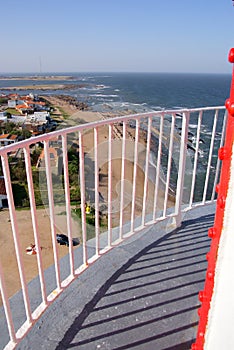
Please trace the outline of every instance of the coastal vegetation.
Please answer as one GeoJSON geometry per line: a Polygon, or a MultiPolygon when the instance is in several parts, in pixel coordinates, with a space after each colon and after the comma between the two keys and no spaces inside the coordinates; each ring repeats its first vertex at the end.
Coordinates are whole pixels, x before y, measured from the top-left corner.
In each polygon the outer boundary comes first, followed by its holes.
{"type": "Polygon", "coordinates": [[[7,104],[8,99],[6,98],[8,97],[0,97],[0,105],[5,104],[7,104]]]}
{"type": "Polygon", "coordinates": [[[65,120],[69,118],[69,114],[65,112],[63,108],[59,107],[57,107],[60,112],[62,116],[65,120]]]}
{"type": "Polygon", "coordinates": [[[0,133],[4,133],[12,135],[16,135],[20,138],[18,139],[21,140],[29,138],[32,136],[32,132],[28,131],[30,130],[20,128],[17,124],[10,122],[9,122],[4,125],[4,128],[0,126],[0,133]]]}
{"type": "Polygon", "coordinates": [[[16,109],[12,108],[7,108],[6,111],[7,112],[9,116],[14,115],[18,115],[19,113],[16,109]]]}
{"type": "MultiPolygon", "coordinates": [[[[19,159],[12,155],[9,159],[9,163],[11,178],[14,199],[16,208],[29,208],[29,200],[28,187],[24,160],[23,156],[19,159]]],[[[46,189],[46,178],[45,169],[37,166],[39,158],[44,147],[38,146],[30,153],[33,179],[35,199],[36,206],[40,207],[48,204],[48,199],[42,194],[46,189]]],[[[79,164],[78,160],[79,154],[73,150],[68,150],[68,166],[69,172],[70,194],[71,204],[80,205],[80,190],[78,176],[79,164]]],[[[64,182],[63,170],[60,174],[52,173],[52,178],[54,193],[54,199],[56,204],[60,205],[64,203],[64,186],[62,185],[64,182]]]]}

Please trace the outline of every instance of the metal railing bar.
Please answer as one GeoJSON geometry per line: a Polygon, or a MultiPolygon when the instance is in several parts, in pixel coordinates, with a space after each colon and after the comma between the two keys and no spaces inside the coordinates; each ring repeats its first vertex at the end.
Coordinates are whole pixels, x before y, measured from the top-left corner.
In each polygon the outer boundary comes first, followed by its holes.
{"type": "Polygon", "coordinates": [[[188,206],[182,209],[181,212],[183,213],[188,211],[197,207],[206,206],[216,203],[216,200],[207,200],[205,203],[201,202],[196,202],[191,205],[191,207],[188,206]]]}
{"type": "Polygon", "coordinates": [[[184,187],[184,180],[186,164],[187,147],[188,137],[188,129],[189,123],[190,113],[183,113],[182,127],[180,145],[179,167],[178,171],[177,180],[176,196],[175,209],[177,224],[177,226],[180,226],[182,221],[181,212],[182,203],[184,187]]]}
{"type": "Polygon", "coordinates": [[[157,220],[156,219],[157,204],[158,198],[159,187],[160,177],[161,156],[162,148],[163,127],[164,125],[164,117],[165,116],[161,115],[160,122],[160,130],[158,147],[157,158],[156,172],[155,187],[154,197],[153,216],[153,221],[157,220]]]}
{"type": "MultiPolygon", "coordinates": [[[[220,169],[221,162],[217,155],[216,171],[215,176],[213,189],[212,194],[211,200],[214,200],[215,196],[216,186],[218,182],[219,177],[220,169]]],[[[219,148],[223,146],[224,144],[225,133],[226,127],[227,116],[228,114],[226,110],[225,111],[223,119],[223,123],[222,128],[221,138],[219,146],[219,148]]]]}
{"type": "Polygon", "coordinates": [[[119,230],[119,239],[122,240],[123,236],[123,222],[124,198],[124,192],[125,170],[125,166],[126,148],[126,122],[124,122],[123,124],[123,128],[122,147],[122,157],[121,176],[121,184],[120,203],[120,211],[119,230]]]}
{"type": "Polygon", "coordinates": [[[166,215],[167,205],[168,201],[169,185],[170,181],[171,169],[172,153],[173,147],[173,141],[175,122],[175,114],[172,114],[171,119],[172,117],[171,126],[170,139],[168,155],[167,170],[166,186],[165,191],[164,201],[163,216],[164,218],[166,215]]]}
{"type": "Polygon", "coordinates": [[[98,129],[96,126],[94,129],[94,152],[95,172],[95,229],[96,249],[96,255],[99,255],[100,247],[100,234],[99,215],[99,175],[98,156],[98,129]]]}
{"type": "MultiPolygon", "coordinates": [[[[38,142],[48,141],[63,134],[73,133],[78,131],[80,132],[86,129],[92,129],[96,127],[103,126],[107,124],[107,120],[106,119],[84,124],[78,125],[67,128],[54,131],[50,133],[45,134],[36,136],[26,140],[21,141],[16,144],[8,145],[0,148],[0,155],[13,151],[17,148],[22,148],[29,144],[34,144],[38,142]]],[[[122,116],[120,117],[116,117],[108,119],[108,124],[112,124],[122,122],[126,122],[132,119],[138,119],[150,117],[155,117],[167,114],[172,114],[190,112],[190,113],[194,112],[214,110],[214,108],[215,107],[204,107],[200,108],[187,109],[175,110],[171,110],[159,111],[135,114],[122,116]]],[[[215,109],[220,110],[225,109],[225,106],[217,106],[215,109]]]]}
{"type": "Polygon", "coordinates": [[[147,140],[146,153],[145,166],[144,173],[145,171],[144,185],[143,196],[142,215],[142,225],[143,227],[145,223],[146,207],[147,196],[148,184],[148,180],[149,162],[150,152],[151,136],[151,132],[152,120],[151,116],[148,120],[147,140]]]}
{"type": "Polygon", "coordinates": [[[46,305],[47,303],[46,289],[45,282],[43,264],[42,259],[41,248],[40,239],[38,231],[38,226],[36,210],[36,205],[35,201],[34,188],[32,174],[31,161],[30,156],[30,152],[29,148],[24,148],[25,166],[26,173],[28,186],[28,190],[30,203],[31,216],[33,229],[34,239],[36,247],[37,253],[37,260],[38,268],[42,298],[43,301],[46,305]]]}
{"type": "Polygon", "coordinates": [[[210,173],[210,169],[211,165],[212,157],[213,152],[215,135],[217,122],[218,116],[218,110],[216,110],[215,113],[213,123],[212,134],[210,143],[208,161],[206,175],[204,188],[203,193],[203,198],[202,202],[205,203],[207,194],[208,185],[210,173]]]}
{"type": "Polygon", "coordinates": [[[110,247],[112,243],[112,140],[113,128],[112,124],[110,124],[108,130],[109,134],[108,135],[108,246],[110,247]]]}
{"type": "Polygon", "coordinates": [[[87,266],[88,261],[87,254],[87,236],[86,219],[85,204],[86,206],[85,193],[85,182],[84,161],[84,153],[83,136],[82,132],[79,132],[79,146],[80,164],[80,168],[79,166],[80,172],[80,186],[81,206],[81,219],[82,233],[83,253],[83,264],[87,266]]]}
{"type": "Polygon", "coordinates": [[[21,249],[20,248],[19,230],[18,229],[16,214],[12,189],[10,173],[8,160],[6,156],[2,156],[2,168],[5,181],[5,184],[8,201],[9,211],[10,217],[13,236],[15,249],[18,268],[22,290],[25,309],[27,320],[30,323],[32,323],[32,317],[29,297],[24,268],[21,249]]]}
{"type": "Polygon", "coordinates": [[[1,261],[0,262],[0,289],[3,305],[7,322],[8,329],[11,341],[14,343],[17,343],[16,335],[13,321],[12,314],[10,306],[9,299],[7,294],[5,281],[1,261]]]}
{"type": "Polygon", "coordinates": [[[194,193],[196,178],[196,174],[198,159],[199,146],[200,138],[200,132],[202,119],[203,113],[202,109],[199,113],[198,118],[198,122],[196,138],[196,143],[194,159],[193,173],[192,178],[192,182],[190,194],[189,207],[191,207],[192,206],[194,193]]]}
{"type": "Polygon", "coordinates": [[[70,268],[70,272],[73,277],[74,275],[74,270],[75,272],[74,265],[74,259],[72,229],[71,209],[70,200],[70,190],[69,177],[68,164],[67,143],[67,135],[62,135],[62,141],[63,159],[64,179],[65,200],[66,206],[66,211],[67,229],[69,245],[69,252],[70,268]]]}
{"type": "Polygon", "coordinates": [[[134,224],[135,210],[136,192],[136,181],[137,175],[138,157],[138,151],[139,135],[140,121],[138,118],[136,121],[135,137],[134,150],[134,161],[133,178],[132,197],[131,219],[131,232],[135,231],[134,230],[134,224]]]}
{"type": "Polygon", "coordinates": [[[50,161],[49,145],[49,141],[45,141],[44,144],[45,163],[46,171],[46,177],[48,193],[49,208],[50,218],[51,232],[53,249],[54,257],[55,268],[57,287],[60,291],[61,287],[61,281],[59,263],[58,252],[56,234],[55,216],[54,205],[53,188],[52,181],[52,177],[50,161]]]}

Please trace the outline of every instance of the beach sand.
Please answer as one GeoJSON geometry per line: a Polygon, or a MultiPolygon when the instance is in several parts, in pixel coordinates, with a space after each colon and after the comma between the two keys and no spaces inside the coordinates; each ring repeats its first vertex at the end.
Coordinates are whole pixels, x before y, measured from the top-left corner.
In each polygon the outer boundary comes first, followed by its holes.
{"type": "MultiPolygon", "coordinates": [[[[10,219],[9,211],[5,209],[0,212],[0,220],[1,224],[0,235],[0,254],[2,267],[4,272],[7,291],[10,296],[16,293],[20,286],[20,281],[15,252],[10,219]]],[[[30,210],[16,210],[17,223],[19,236],[19,242],[23,253],[22,255],[27,283],[38,274],[37,261],[36,255],[30,255],[26,254],[26,248],[35,242],[33,234],[31,215],[30,210]]],[[[44,209],[37,209],[38,232],[39,234],[43,263],[43,267],[46,268],[53,264],[53,255],[51,233],[50,222],[48,212],[44,209]]],[[[64,256],[68,251],[68,247],[58,245],[58,252],[60,257],[64,256]]],[[[65,217],[61,218],[57,214],[56,221],[59,217],[61,221],[63,220],[64,224],[57,225],[60,230],[56,233],[61,233],[61,229],[61,228],[65,226],[65,217]]]]}
{"type": "MultiPolygon", "coordinates": [[[[11,227],[8,210],[6,209],[0,211],[0,252],[1,262],[4,272],[7,289],[10,296],[16,293],[20,286],[11,227]]],[[[29,281],[38,275],[37,260],[36,255],[31,256],[26,254],[26,248],[35,242],[33,232],[30,210],[17,210],[16,213],[20,244],[23,252],[23,262],[27,281],[29,281]]],[[[78,110],[69,104],[54,97],[46,97],[55,107],[55,114],[58,120],[62,121],[66,126],[72,126],[82,122],[90,122],[106,118],[106,116],[97,112],[78,110]],[[65,119],[62,116],[60,108],[71,117],[65,119]]],[[[131,217],[132,199],[133,162],[134,158],[134,143],[135,129],[127,126],[126,153],[126,157],[124,183],[124,222],[129,221],[131,217]]],[[[119,226],[119,208],[121,184],[121,166],[122,168],[121,155],[122,149],[121,142],[114,132],[113,139],[112,186],[113,208],[112,220],[115,226],[119,226]]],[[[99,190],[101,199],[100,203],[107,207],[108,197],[107,189],[108,177],[108,145],[107,141],[108,137],[108,129],[106,125],[99,129],[98,140],[99,145],[98,149],[99,159],[100,179],[99,190]]],[[[38,232],[39,233],[43,264],[44,269],[48,267],[54,263],[53,256],[50,221],[48,210],[42,209],[37,209],[38,232]]],[[[142,207],[145,175],[144,170],[144,160],[146,152],[145,135],[142,130],[140,137],[139,148],[139,155],[137,171],[136,201],[135,210],[135,217],[140,216],[142,212],[142,207]]],[[[55,205],[55,213],[56,233],[67,233],[65,207],[55,205]]],[[[84,133],[84,144],[85,158],[89,163],[93,161],[94,157],[94,143],[93,131],[88,131],[84,133]]],[[[147,203],[146,214],[152,210],[153,206],[154,183],[147,181],[147,203]]],[[[80,222],[76,220],[72,220],[72,227],[73,237],[81,237],[82,235],[80,222]]],[[[68,247],[57,245],[60,258],[68,253],[68,247]]],[[[160,188],[158,208],[162,209],[164,194],[163,188],[160,188]]],[[[89,179],[94,184],[93,173],[91,169],[89,179]]],[[[169,200],[168,206],[172,206],[174,202],[169,200]]],[[[91,202],[93,190],[90,193],[91,202]]]]}

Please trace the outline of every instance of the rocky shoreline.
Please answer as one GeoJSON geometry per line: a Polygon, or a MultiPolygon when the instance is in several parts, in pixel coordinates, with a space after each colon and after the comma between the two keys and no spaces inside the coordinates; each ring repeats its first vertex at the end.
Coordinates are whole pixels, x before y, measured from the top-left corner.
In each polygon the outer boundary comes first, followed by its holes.
{"type": "Polygon", "coordinates": [[[32,85],[22,86],[4,87],[0,88],[1,91],[20,91],[31,90],[50,91],[61,90],[69,90],[83,88],[87,86],[87,84],[38,84],[39,85],[35,84],[32,85]]]}
{"type": "Polygon", "coordinates": [[[85,102],[78,101],[75,97],[68,95],[64,95],[60,94],[58,95],[53,95],[53,97],[52,98],[48,96],[41,96],[40,98],[48,102],[53,106],[56,101],[62,103],[64,103],[66,107],[67,106],[71,107],[73,110],[75,109],[83,111],[88,110],[89,107],[88,106],[85,102]]]}

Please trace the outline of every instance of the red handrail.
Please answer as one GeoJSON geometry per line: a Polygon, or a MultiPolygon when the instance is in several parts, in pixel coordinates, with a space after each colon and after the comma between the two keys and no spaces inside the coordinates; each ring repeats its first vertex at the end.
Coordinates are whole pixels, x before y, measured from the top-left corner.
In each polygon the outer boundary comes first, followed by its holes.
{"type": "MultiPolygon", "coordinates": [[[[225,106],[228,112],[228,117],[226,130],[225,143],[223,147],[219,149],[219,158],[222,162],[220,181],[216,188],[216,191],[218,195],[214,225],[208,232],[208,236],[212,239],[210,251],[207,255],[208,265],[206,274],[206,278],[203,291],[199,291],[199,299],[201,302],[201,306],[198,311],[200,318],[198,328],[196,341],[191,348],[193,350],[203,350],[209,310],[213,291],[215,275],[215,268],[216,264],[218,247],[223,225],[224,212],[227,193],[230,176],[230,172],[232,148],[234,140],[234,64],[233,66],[232,79],[230,93],[230,98],[226,100],[225,106]]],[[[228,58],[230,63],[234,63],[234,48],[232,48],[229,53],[229,57],[228,58]]]]}

